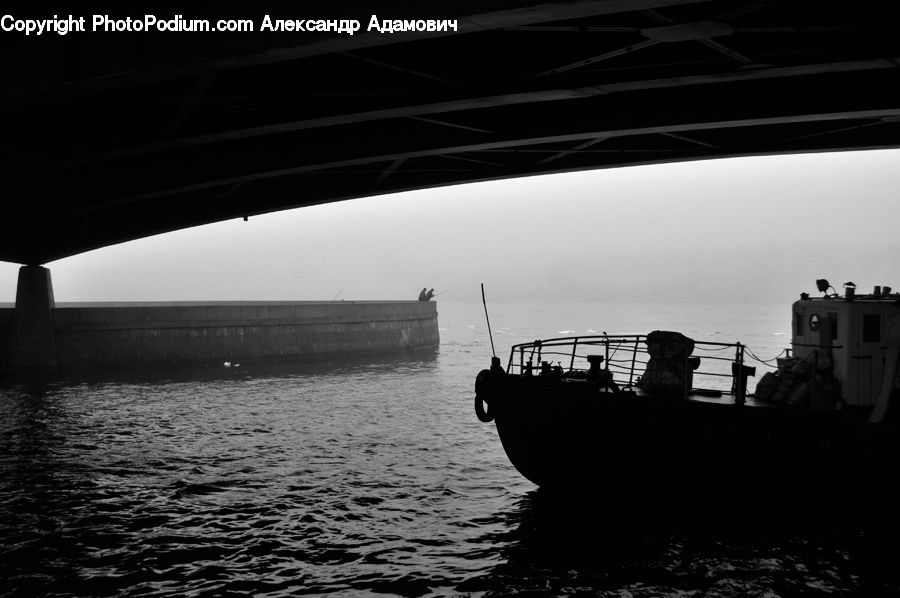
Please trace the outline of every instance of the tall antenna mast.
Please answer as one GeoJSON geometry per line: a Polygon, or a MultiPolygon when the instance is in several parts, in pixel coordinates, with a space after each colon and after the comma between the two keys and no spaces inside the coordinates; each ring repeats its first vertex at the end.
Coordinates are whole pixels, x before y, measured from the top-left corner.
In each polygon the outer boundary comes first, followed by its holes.
{"type": "Polygon", "coordinates": [[[486,319],[491,344],[492,352],[493,357],[496,358],[496,353],[494,349],[494,345],[492,337],[491,329],[486,303],[484,289],[484,285],[485,284],[481,283],[481,290],[486,319]]]}

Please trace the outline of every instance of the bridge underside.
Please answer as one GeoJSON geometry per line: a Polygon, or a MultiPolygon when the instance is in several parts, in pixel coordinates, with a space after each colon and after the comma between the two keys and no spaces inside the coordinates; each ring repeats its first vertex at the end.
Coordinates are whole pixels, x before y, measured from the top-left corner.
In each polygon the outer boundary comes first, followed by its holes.
{"type": "Polygon", "coordinates": [[[4,33],[0,41],[13,61],[0,92],[4,126],[0,178],[8,212],[0,225],[0,261],[40,264],[99,247],[190,226],[319,203],[434,186],[545,173],[719,157],[900,146],[900,44],[889,3],[861,4],[785,1],[607,0],[539,3],[522,0],[490,0],[486,2],[328,4],[290,14],[249,4],[230,12],[223,3],[195,14],[171,10],[187,18],[252,18],[258,28],[263,18],[358,18],[363,29],[355,35],[302,33],[87,33],[38,38],[4,33]],[[458,19],[458,32],[380,33],[366,30],[372,15],[385,19],[458,19]]]}

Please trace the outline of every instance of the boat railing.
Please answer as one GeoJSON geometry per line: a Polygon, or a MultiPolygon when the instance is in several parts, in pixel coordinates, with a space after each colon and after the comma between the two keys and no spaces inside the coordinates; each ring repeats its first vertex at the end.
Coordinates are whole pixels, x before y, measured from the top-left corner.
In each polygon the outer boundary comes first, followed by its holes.
{"type": "MultiPolygon", "coordinates": [[[[592,362],[600,362],[605,375],[621,389],[637,389],[643,384],[650,358],[646,335],[595,335],[551,338],[517,344],[512,347],[506,373],[530,375],[554,375],[571,379],[586,378],[592,367],[592,362]]],[[[695,340],[693,351],[687,356],[681,370],[684,374],[684,392],[713,395],[720,394],[733,395],[736,403],[744,403],[746,396],[747,375],[753,375],[753,369],[744,365],[744,346],[740,343],[725,343],[695,340]]]]}

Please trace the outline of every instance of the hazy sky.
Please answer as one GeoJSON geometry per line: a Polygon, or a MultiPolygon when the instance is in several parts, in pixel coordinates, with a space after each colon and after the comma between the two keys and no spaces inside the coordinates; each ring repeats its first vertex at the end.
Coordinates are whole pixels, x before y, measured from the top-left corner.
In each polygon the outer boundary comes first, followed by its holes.
{"type": "MultiPolygon", "coordinates": [[[[218,223],[113,246],[50,263],[56,301],[165,300],[249,300],[414,299],[423,286],[434,287],[441,301],[480,301],[480,282],[493,299],[588,300],[791,301],[802,291],[815,293],[815,278],[827,277],[836,288],[852,280],[863,293],[878,283],[900,290],[900,150],[729,159],[614,169],[465,185],[362,199],[218,223]]],[[[0,262],[0,301],[14,301],[18,265],[0,262]]]]}

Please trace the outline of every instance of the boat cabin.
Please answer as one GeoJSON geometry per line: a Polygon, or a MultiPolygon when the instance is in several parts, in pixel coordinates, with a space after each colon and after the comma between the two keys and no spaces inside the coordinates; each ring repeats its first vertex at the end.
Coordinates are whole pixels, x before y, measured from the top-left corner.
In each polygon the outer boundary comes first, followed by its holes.
{"type": "MultiPolygon", "coordinates": [[[[840,384],[842,398],[847,405],[863,407],[875,405],[879,396],[885,388],[900,388],[900,377],[894,365],[897,341],[896,337],[900,331],[900,293],[891,293],[890,287],[876,286],[871,294],[857,295],[853,283],[847,283],[844,295],[832,294],[814,298],[805,293],[792,306],[792,348],[794,357],[802,359],[811,357],[830,361],[832,374],[840,384]]],[[[820,291],[826,291],[822,287],[832,288],[823,280],[819,280],[820,291]]]]}

